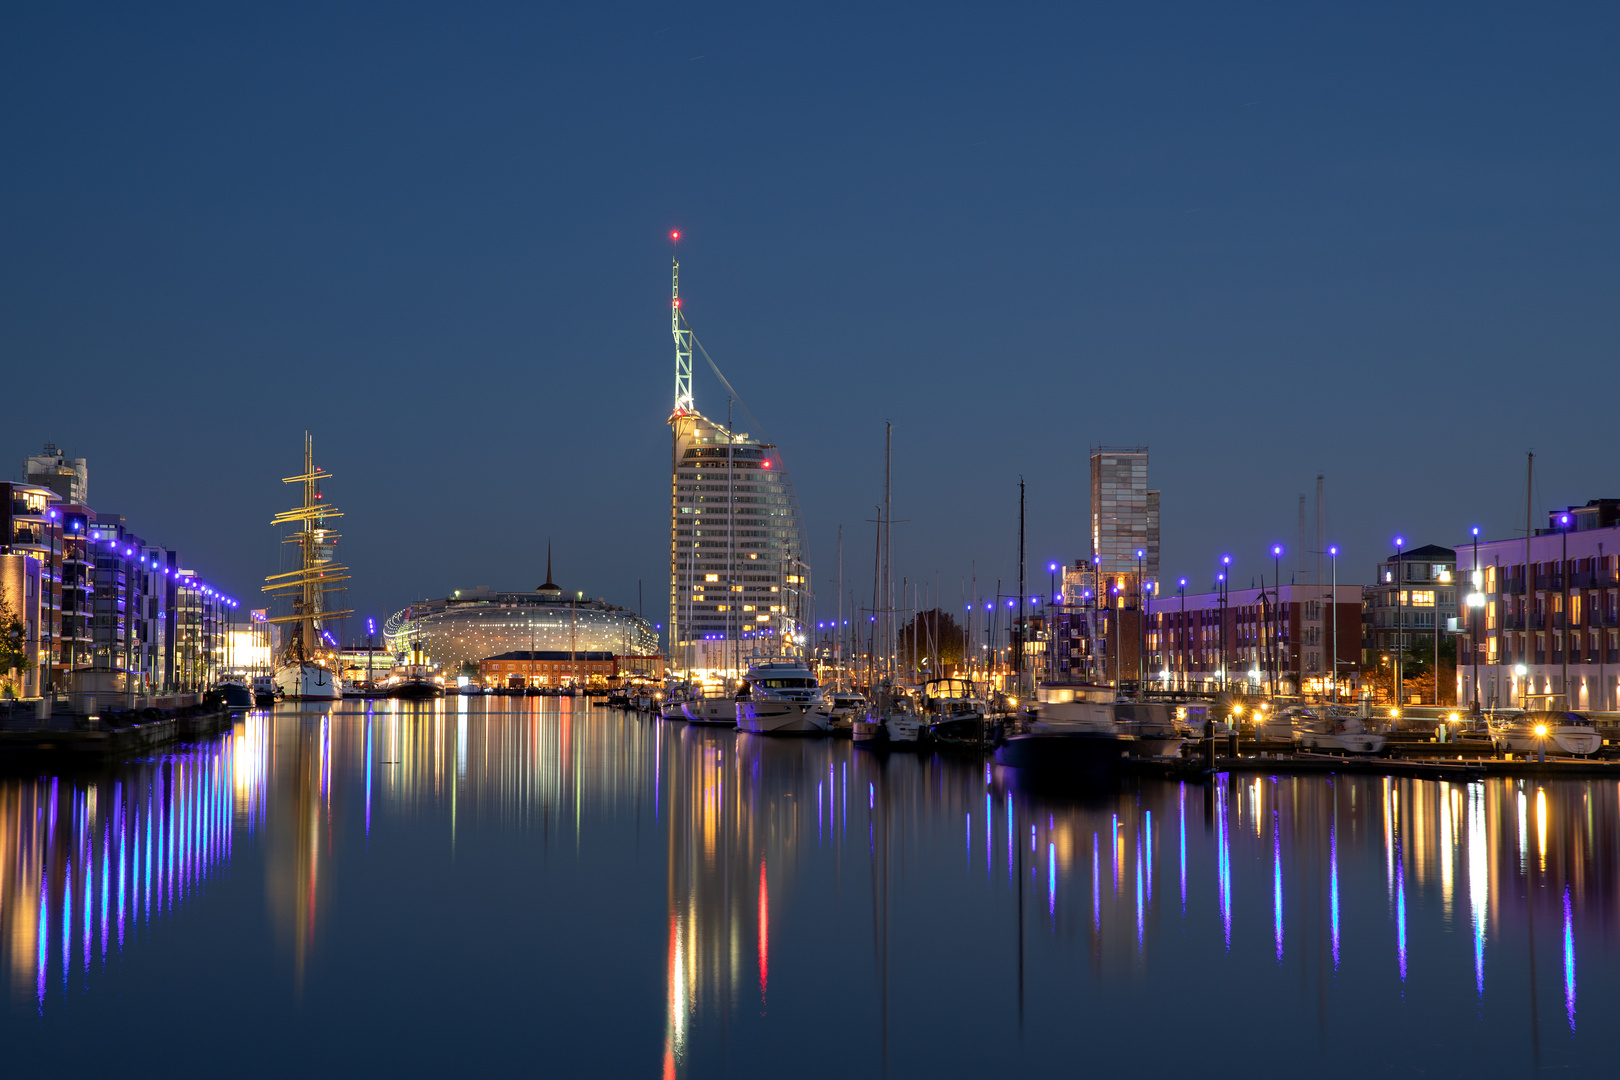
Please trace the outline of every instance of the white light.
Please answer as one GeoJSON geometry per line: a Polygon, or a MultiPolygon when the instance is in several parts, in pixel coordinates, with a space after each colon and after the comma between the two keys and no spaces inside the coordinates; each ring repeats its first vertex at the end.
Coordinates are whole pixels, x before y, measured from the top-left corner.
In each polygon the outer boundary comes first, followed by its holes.
{"type": "Polygon", "coordinates": [[[1466,600],[1467,606],[1474,608],[1480,608],[1485,606],[1485,597],[1483,593],[1477,592],[1468,593],[1466,600]]]}

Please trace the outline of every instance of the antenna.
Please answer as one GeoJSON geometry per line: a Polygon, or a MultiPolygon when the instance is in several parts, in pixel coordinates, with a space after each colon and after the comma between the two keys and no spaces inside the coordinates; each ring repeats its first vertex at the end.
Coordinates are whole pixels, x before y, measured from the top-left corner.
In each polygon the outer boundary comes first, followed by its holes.
{"type": "Polygon", "coordinates": [[[677,229],[670,233],[674,255],[672,259],[672,286],[671,327],[676,349],[676,372],[674,410],[674,415],[684,415],[695,411],[692,384],[692,334],[690,329],[682,325],[681,303],[679,295],[679,277],[678,244],[681,234],[677,229]]]}

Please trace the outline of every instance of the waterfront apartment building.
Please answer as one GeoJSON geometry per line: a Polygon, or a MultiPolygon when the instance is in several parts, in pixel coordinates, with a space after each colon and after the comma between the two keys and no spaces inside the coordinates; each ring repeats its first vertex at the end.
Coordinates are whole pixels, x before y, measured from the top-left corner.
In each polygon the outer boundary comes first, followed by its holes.
{"type": "Polygon", "coordinates": [[[1400,651],[1417,651],[1427,656],[1452,619],[1458,617],[1460,584],[1456,576],[1456,550],[1435,545],[1429,545],[1395,553],[1378,563],[1376,584],[1363,587],[1363,604],[1361,661],[1365,669],[1400,651]]]}
{"type": "Polygon", "coordinates": [[[673,435],[669,614],[671,664],[684,670],[740,673],[755,656],[798,655],[804,643],[803,623],[809,616],[809,569],[805,559],[804,534],[796,496],[776,445],[733,433],[697,413],[679,411],[669,419],[673,435]]]}
{"type": "Polygon", "coordinates": [[[193,692],[209,686],[223,670],[234,602],[181,567],[176,553],[149,543],[130,531],[121,515],[98,514],[80,501],[88,489],[85,459],[68,459],[48,443],[43,454],[27,458],[27,471],[38,483],[0,483],[0,555],[21,554],[38,563],[40,596],[34,646],[40,668],[33,693],[61,693],[71,689],[75,671],[116,672],[130,693],[193,692]]]}
{"type": "Polygon", "coordinates": [[[1584,506],[1549,512],[1548,526],[1531,537],[1476,542],[1457,549],[1470,592],[1455,625],[1458,631],[1457,676],[1459,703],[1493,707],[1537,707],[1551,703],[1579,710],[1608,711],[1620,709],[1620,500],[1596,500],[1584,506]]]}
{"type": "Polygon", "coordinates": [[[52,443],[46,443],[41,454],[29,456],[25,464],[27,482],[53,491],[60,502],[68,504],[88,505],[88,468],[86,458],[69,458],[52,443]]]}
{"type": "Polygon", "coordinates": [[[41,627],[48,609],[44,602],[45,585],[48,580],[43,561],[22,553],[0,554],[0,603],[9,614],[17,619],[22,633],[20,666],[0,671],[0,685],[7,696],[26,698],[41,696],[42,681],[49,678],[49,667],[43,663],[41,627]]]}
{"type": "Polygon", "coordinates": [[[40,609],[34,632],[33,652],[40,667],[40,677],[34,685],[36,691],[47,691],[61,684],[65,668],[63,661],[63,620],[62,616],[64,551],[63,523],[58,498],[51,489],[36,484],[0,483],[0,554],[20,554],[32,559],[39,565],[40,609]]]}
{"type": "Polygon", "coordinates": [[[1207,692],[1236,685],[1252,693],[1269,693],[1274,685],[1280,694],[1330,694],[1336,653],[1340,694],[1354,692],[1361,639],[1361,587],[1289,584],[1276,588],[1251,588],[1149,598],[1146,632],[1147,668],[1150,680],[1165,688],[1207,692]]]}
{"type": "Polygon", "coordinates": [[[1148,488],[1148,447],[1093,447],[1090,456],[1091,542],[1093,555],[1101,558],[1099,569],[1104,575],[1137,574],[1140,563],[1144,582],[1158,582],[1160,559],[1160,492],[1148,488]]]}

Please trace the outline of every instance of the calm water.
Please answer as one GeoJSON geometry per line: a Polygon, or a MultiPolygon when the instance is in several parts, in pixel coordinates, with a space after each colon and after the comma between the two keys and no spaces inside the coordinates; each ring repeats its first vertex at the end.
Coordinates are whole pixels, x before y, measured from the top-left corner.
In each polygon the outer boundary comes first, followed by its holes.
{"type": "Polygon", "coordinates": [[[1031,790],[1010,772],[955,758],[874,757],[844,741],[771,740],[650,721],[554,698],[456,701],[253,714],[228,735],[99,774],[0,777],[0,955],[7,997],[0,1032],[9,1065],[204,1073],[396,1069],[408,1073],[486,1068],[619,1076],[995,1076],[1026,1068],[1260,1075],[1455,1072],[1490,1075],[1599,1072],[1612,1057],[1606,1026],[1618,1003],[1620,785],[1612,782],[1452,785],[1431,782],[1238,776],[1209,786],[1135,781],[1109,791],[1031,790]]]}

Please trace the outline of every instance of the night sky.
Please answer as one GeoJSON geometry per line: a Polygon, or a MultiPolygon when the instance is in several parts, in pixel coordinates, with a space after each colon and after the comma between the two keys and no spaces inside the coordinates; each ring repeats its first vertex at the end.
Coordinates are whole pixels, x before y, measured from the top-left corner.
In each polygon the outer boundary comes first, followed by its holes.
{"type": "MultiPolygon", "coordinates": [[[[1164,577],[1205,585],[1225,551],[1241,584],[1270,565],[1269,544],[1295,545],[1297,498],[1326,474],[1331,538],[1343,547],[1340,582],[1366,582],[1397,531],[1416,544],[1508,535],[1524,521],[1524,451],[1537,452],[1536,510],[1620,493],[1616,456],[1620,11],[1615,5],[646,5],[281,5],[9,5],[0,28],[0,345],[7,403],[0,475],[14,476],[47,439],[91,463],[91,501],[249,600],[280,556],[269,518],[289,502],[306,427],[342,510],[352,608],[378,617],[414,599],[476,584],[528,589],[541,582],[550,537],[559,584],[632,605],[665,622],[671,345],[668,230],[682,229],[683,296],[692,325],[790,467],[802,502],[823,617],[835,602],[835,531],[844,525],[846,586],[869,598],[885,419],[895,427],[895,575],[939,581],[951,605],[976,562],[981,592],[1016,578],[1018,479],[1027,480],[1030,566],[1086,555],[1088,446],[1148,443],[1163,508],[1164,577]]],[[[699,358],[698,408],[723,420],[726,394],[699,358]]]]}

